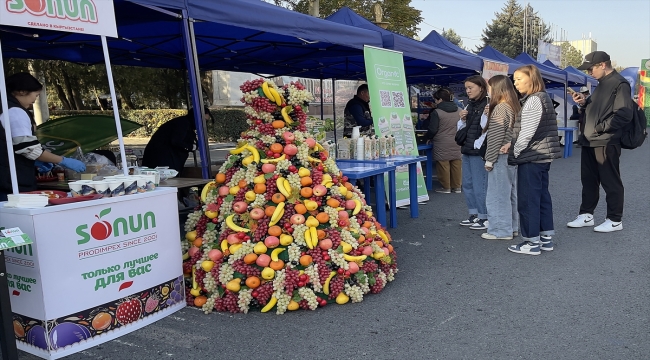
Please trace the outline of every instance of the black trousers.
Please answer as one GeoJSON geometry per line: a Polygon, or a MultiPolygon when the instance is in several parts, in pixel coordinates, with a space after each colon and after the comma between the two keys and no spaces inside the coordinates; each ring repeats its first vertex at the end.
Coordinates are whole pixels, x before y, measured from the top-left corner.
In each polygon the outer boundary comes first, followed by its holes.
{"type": "Polygon", "coordinates": [[[580,208],[580,214],[588,213],[592,215],[598,204],[599,198],[601,184],[606,194],[607,212],[607,218],[615,222],[621,221],[623,212],[624,202],[624,187],[620,176],[619,163],[621,151],[621,146],[617,144],[600,147],[582,147],[581,152],[581,171],[582,193],[582,202],[580,208]]]}

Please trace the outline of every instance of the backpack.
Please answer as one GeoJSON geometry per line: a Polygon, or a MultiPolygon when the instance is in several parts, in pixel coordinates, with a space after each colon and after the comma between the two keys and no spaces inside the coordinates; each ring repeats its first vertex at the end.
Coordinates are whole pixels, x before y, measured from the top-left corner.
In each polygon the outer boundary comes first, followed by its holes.
{"type": "Polygon", "coordinates": [[[644,110],[635,103],[634,105],[632,121],[623,128],[623,132],[620,140],[621,148],[626,149],[634,149],[642,145],[645,141],[648,135],[647,132],[647,122],[644,110]]]}

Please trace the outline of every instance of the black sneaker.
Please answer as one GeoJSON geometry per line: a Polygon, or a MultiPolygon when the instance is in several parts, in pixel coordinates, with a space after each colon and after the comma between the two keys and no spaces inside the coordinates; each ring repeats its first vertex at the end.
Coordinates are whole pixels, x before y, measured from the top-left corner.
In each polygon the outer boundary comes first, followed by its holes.
{"type": "Polygon", "coordinates": [[[488,224],[489,224],[487,219],[477,219],[474,224],[472,224],[469,228],[473,230],[483,230],[488,228],[488,224]]]}
{"type": "Polygon", "coordinates": [[[476,214],[471,214],[468,219],[464,220],[460,222],[460,225],[465,226],[470,226],[474,224],[478,219],[478,218],[476,214]]]}

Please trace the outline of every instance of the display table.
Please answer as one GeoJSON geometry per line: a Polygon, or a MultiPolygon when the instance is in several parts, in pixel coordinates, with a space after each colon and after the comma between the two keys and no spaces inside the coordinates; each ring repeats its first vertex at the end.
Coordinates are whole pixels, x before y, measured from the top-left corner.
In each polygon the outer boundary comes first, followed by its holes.
{"type": "MultiPolygon", "coordinates": [[[[396,204],[395,166],[383,164],[370,164],[343,162],[337,163],[340,171],[351,180],[357,180],[364,179],[368,180],[373,176],[375,180],[375,196],[377,219],[385,228],[387,226],[386,211],[383,200],[385,196],[384,181],[383,175],[388,173],[389,179],[389,193],[390,215],[390,227],[397,227],[396,204]]],[[[366,202],[370,194],[369,189],[369,181],[364,181],[364,192],[367,197],[366,202]]]]}
{"type": "MultiPolygon", "coordinates": [[[[337,165],[341,163],[368,164],[384,164],[390,166],[399,166],[408,165],[409,179],[410,212],[412,218],[417,218],[419,214],[418,206],[412,204],[418,204],[417,181],[417,163],[428,160],[425,156],[394,155],[394,156],[387,157],[371,160],[341,159],[337,159],[337,165]]],[[[390,182],[395,182],[394,180],[390,182]]]]}
{"type": "Polygon", "coordinates": [[[558,127],[559,132],[560,131],[564,131],[564,137],[565,135],[564,143],[565,141],[564,152],[563,157],[566,158],[570,157],[572,155],[573,145],[573,138],[574,132],[579,128],[575,127],[558,127]]]}
{"type": "Polygon", "coordinates": [[[433,190],[433,144],[419,144],[418,147],[418,151],[422,151],[425,152],[427,158],[426,163],[426,182],[427,190],[433,190]]]}
{"type": "MultiPolygon", "coordinates": [[[[213,179],[186,178],[170,178],[160,182],[159,187],[167,187],[186,188],[196,186],[201,187],[211,181],[213,179]]],[[[68,181],[62,182],[52,181],[54,182],[41,182],[37,183],[38,189],[43,190],[54,190],[69,191],[68,181]]]]}
{"type": "Polygon", "coordinates": [[[113,339],[152,323],[184,307],[185,302],[176,194],[176,188],[159,188],[151,192],[33,209],[25,209],[0,207],[0,227],[18,227],[33,240],[33,244],[6,250],[7,277],[14,316],[14,331],[19,349],[44,358],[55,359],[72,354],[113,339]]]}

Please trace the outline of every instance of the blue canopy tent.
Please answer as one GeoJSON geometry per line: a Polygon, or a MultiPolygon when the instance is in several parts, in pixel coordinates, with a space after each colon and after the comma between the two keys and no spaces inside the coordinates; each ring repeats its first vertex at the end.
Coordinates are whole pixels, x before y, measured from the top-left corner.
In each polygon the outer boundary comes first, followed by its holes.
{"type": "Polygon", "coordinates": [[[488,45],[476,55],[478,55],[489,60],[500,62],[508,64],[508,74],[512,75],[516,69],[526,64],[524,64],[518,61],[512,59],[508,57],[502,53],[488,45]]]}
{"type": "Polygon", "coordinates": [[[468,76],[479,72],[482,67],[482,62],[478,57],[431,46],[418,41],[381,28],[353,11],[347,7],[343,7],[325,19],[336,23],[349,25],[358,28],[376,31],[381,33],[384,48],[395,50],[403,53],[405,70],[408,83],[427,82],[439,84],[461,81],[468,76]]]}
{"type": "Polygon", "coordinates": [[[437,32],[438,31],[433,30],[421,41],[424,43],[437,48],[444,49],[448,51],[456,52],[465,55],[469,56],[475,59],[475,61],[479,62],[478,66],[483,66],[482,57],[481,57],[466,50],[452,43],[437,32]]]}
{"type": "Polygon", "coordinates": [[[555,82],[564,84],[566,81],[568,85],[585,85],[586,83],[584,78],[572,73],[571,74],[554,66],[549,66],[538,62],[527,53],[522,53],[514,59],[525,64],[534,65],[539,69],[542,74],[542,77],[548,80],[555,82]]]}
{"type": "Polygon", "coordinates": [[[572,66],[567,66],[564,70],[570,73],[576,74],[576,75],[585,77],[585,85],[589,83],[592,87],[592,88],[598,85],[598,81],[594,78],[586,74],[580,70],[572,66]]]}

